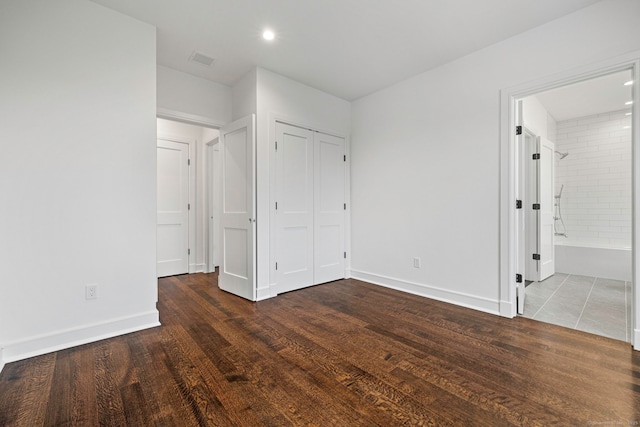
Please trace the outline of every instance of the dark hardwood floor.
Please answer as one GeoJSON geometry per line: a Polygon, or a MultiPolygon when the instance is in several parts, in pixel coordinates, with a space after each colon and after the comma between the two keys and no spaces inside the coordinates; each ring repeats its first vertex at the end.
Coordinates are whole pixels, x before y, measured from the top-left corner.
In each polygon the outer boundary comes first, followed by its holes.
{"type": "Polygon", "coordinates": [[[159,311],[164,326],[8,364],[0,375],[0,426],[80,425],[139,426],[276,426],[299,425],[334,426],[521,426],[639,425],[640,420],[640,355],[626,343],[523,318],[507,319],[395,291],[354,280],[344,280],[281,295],[255,304],[218,290],[215,275],[196,274],[159,280],[159,311]]]}

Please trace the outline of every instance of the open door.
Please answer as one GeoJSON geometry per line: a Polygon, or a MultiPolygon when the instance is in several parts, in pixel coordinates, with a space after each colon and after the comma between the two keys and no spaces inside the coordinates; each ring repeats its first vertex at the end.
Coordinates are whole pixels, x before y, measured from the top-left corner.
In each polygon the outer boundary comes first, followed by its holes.
{"type": "Polygon", "coordinates": [[[538,166],[538,198],[539,208],[537,218],[538,224],[538,253],[539,257],[538,264],[538,281],[542,281],[555,273],[554,252],[554,153],[555,147],[554,143],[543,137],[539,137],[537,142],[539,155],[538,166]]]}
{"type": "Polygon", "coordinates": [[[220,289],[253,301],[256,299],[255,248],[255,229],[256,225],[255,202],[255,115],[250,115],[228,125],[220,130],[220,155],[222,174],[221,189],[220,242],[220,269],[218,281],[220,289]]]}

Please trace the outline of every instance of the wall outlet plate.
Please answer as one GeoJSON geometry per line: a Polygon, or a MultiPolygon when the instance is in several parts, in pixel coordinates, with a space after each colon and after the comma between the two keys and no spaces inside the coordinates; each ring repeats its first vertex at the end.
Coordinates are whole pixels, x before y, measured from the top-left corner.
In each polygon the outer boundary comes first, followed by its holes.
{"type": "Polygon", "coordinates": [[[85,286],[85,296],[86,300],[97,299],[97,289],[98,285],[96,284],[90,284],[85,286]]]}

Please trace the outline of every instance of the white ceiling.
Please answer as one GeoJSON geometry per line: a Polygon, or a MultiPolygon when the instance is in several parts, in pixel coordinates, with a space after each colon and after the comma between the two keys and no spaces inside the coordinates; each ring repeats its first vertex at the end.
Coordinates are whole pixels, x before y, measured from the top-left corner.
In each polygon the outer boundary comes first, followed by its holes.
{"type": "Polygon", "coordinates": [[[632,100],[632,87],[623,84],[632,79],[631,71],[624,71],[566,86],[535,95],[538,99],[556,121],[560,121],[631,108],[624,103],[632,100]]]}
{"type": "Polygon", "coordinates": [[[92,0],[97,3],[157,26],[157,64],[231,86],[254,66],[260,66],[347,100],[353,100],[592,4],[599,0],[294,0],[92,0]],[[194,50],[216,58],[213,67],[207,67],[187,61],[194,50]],[[269,44],[260,38],[264,27],[273,28],[277,39],[269,44]]]}

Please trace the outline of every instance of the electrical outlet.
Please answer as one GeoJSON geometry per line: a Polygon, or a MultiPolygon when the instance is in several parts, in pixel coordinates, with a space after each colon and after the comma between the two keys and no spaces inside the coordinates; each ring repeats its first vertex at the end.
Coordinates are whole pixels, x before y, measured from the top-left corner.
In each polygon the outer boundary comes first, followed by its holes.
{"type": "Polygon", "coordinates": [[[414,268],[420,268],[421,262],[420,258],[416,257],[413,260],[413,264],[414,268]]]}
{"type": "Polygon", "coordinates": [[[85,286],[85,296],[86,300],[97,299],[98,296],[97,291],[98,284],[90,284],[85,286]]]}

